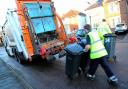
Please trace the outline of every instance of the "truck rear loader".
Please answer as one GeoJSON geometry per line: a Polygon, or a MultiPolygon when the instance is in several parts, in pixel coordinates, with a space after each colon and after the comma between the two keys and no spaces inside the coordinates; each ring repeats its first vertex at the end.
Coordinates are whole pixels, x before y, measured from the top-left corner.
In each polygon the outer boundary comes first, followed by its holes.
{"type": "Polygon", "coordinates": [[[7,19],[3,27],[4,37],[4,44],[8,54],[12,56],[14,55],[20,63],[23,63],[25,59],[27,61],[32,61],[32,58],[35,56],[41,56],[42,58],[43,59],[50,60],[50,58],[52,58],[54,54],[56,54],[62,51],[64,47],[67,43],[67,39],[63,24],[60,18],[56,12],[55,8],[52,1],[50,0],[16,0],[17,9],[9,10],[7,11],[7,15],[6,17],[7,19]],[[7,40],[8,37],[8,42],[7,40]]]}

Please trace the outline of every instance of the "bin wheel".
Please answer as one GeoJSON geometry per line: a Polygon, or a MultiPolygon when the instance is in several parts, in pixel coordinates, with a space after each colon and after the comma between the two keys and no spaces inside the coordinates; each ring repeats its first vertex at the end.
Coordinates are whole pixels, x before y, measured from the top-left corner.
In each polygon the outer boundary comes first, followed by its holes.
{"type": "Polygon", "coordinates": [[[67,77],[71,80],[73,80],[73,76],[71,75],[67,75],[67,77]]]}
{"type": "Polygon", "coordinates": [[[82,74],[82,70],[79,68],[77,72],[80,76],[82,74]]]}
{"type": "Polygon", "coordinates": [[[116,59],[116,56],[113,56],[114,59],[116,59]]]}
{"type": "Polygon", "coordinates": [[[113,56],[114,62],[116,62],[116,56],[115,55],[113,56]]]}
{"type": "Polygon", "coordinates": [[[119,35],[119,32],[115,32],[116,35],[119,35]]]}

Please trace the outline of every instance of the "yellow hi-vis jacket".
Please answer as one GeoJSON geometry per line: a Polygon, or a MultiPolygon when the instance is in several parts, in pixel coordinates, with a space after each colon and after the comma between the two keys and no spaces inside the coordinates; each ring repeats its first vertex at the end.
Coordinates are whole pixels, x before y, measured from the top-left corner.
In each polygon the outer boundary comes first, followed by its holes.
{"type": "Polygon", "coordinates": [[[91,42],[90,47],[90,59],[94,59],[102,57],[108,55],[108,54],[99,36],[97,31],[92,31],[88,33],[88,34],[90,38],[90,44],[91,42]]]}
{"type": "Polygon", "coordinates": [[[104,22],[98,26],[97,30],[99,35],[102,41],[103,39],[104,41],[104,35],[109,33],[113,33],[112,32],[109,27],[109,25],[105,22],[104,22]]]}

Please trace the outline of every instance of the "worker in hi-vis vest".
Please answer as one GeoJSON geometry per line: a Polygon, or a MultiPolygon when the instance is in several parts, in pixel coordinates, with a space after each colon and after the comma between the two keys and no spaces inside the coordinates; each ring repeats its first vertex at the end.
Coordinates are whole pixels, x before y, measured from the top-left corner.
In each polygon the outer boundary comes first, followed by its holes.
{"type": "Polygon", "coordinates": [[[90,64],[88,72],[86,76],[88,76],[86,77],[92,80],[95,78],[95,73],[97,69],[99,64],[101,65],[101,66],[104,70],[108,78],[109,82],[109,83],[116,84],[118,83],[118,79],[113,73],[108,64],[106,60],[106,55],[108,55],[108,54],[98,34],[97,30],[91,30],[91,26],[88,24],[87,23],[84,27],[84,28],[87,32],[88,33],[87,36],[87,45],[85,47],[85,51],[91,50],[90,51],[90,64]]]}
{"type": "Polygon", "coordinates": [[[103,19],[102,22],[97,28],[98,33],[102,41],[103,40],[104,42],[104,35],[107,34],[111,34],[112,32],[110,29],[110,28],[105,19],[103,19]]]}

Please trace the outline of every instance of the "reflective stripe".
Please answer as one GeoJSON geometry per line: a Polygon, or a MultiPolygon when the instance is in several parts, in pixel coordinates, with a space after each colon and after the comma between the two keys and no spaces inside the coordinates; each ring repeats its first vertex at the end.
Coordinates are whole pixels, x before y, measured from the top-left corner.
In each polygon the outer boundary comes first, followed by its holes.
{"type": "Polygon", "coordinates": [[[99,52],[105,50],[105,48],[104,48],[91,52],[91,54],[99,52]]]}
{"type": "Polygon", "coordinates": [[[98,40],[93,42],[90,44],[94,44],[101,41],[102,40],[98,40]]]}
{"type": "Polygon", "coordinates": [[[89,34],[91,42],[91,47],[90,52],[91,50],[90,55],[90,59],[94,59],[102,57],[106,55],[107,55],[107,53],[106,49],[105,49],[103,44],[99,37],[98,32],[89,32],[89,34]]]}

